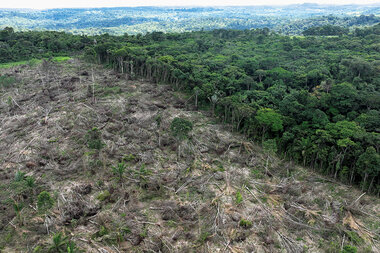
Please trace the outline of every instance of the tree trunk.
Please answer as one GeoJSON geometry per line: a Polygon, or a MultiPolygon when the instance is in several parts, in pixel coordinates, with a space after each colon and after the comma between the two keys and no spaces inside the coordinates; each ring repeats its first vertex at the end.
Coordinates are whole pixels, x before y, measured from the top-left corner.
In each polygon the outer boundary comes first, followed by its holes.
{"type": "Polygon", "coordinates": [[[362,190],[363,192],[367,181],[368,175],[368,173],[365,173],[365,177],[364,178],[362,188],[362,190]]]}
{"type": "Polygon", "coordinates": [[[351,169],[350,183],[351,184],[352,184],[354,177],[354,171],[351,167],[352,171],[351,169]]]}
{"type": "Polygon", "coordinates": [[[373,185],[373,182],[376,176],[373,176],[370,184],[368,190],[368,192],[372,192],[371,191],[373,185]]]}
{"type": "Polygon", "coordinates": [[[95,105],[96,100],[95,99],[95,86],[94,71],[92,67],[92,101],[95,105]]]}
{"type": "Polygon", "coordinates": [[[195,98],[195,109],[198,110],[198,95],[196,91],[195,98]]]}

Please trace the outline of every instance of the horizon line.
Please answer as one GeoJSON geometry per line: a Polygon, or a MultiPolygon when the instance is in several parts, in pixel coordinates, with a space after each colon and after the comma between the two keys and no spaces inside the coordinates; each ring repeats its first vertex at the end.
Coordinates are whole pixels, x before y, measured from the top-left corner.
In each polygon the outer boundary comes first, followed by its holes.
{"type": "Polygon", "coordinates": [[[153,8],[151,7],[158,8],[210,8],[233,7],[279,7],[308,5],[327,6],[369,6],[380,7],[380,0],[379,2],[366,4],[353,3],[339,4],[322,4],[310,2],[299,3],[287,4],[260,4],[254,5],[256,4],[246,5],[143,5],[137,6],[139,5],[133,6],[134,5],[126,6],[103,6],[89,7],[85,6],[77,7],[70,7],[38,8],[27,7],[23,8],[18,8],[0,7],[0,10],[43,10],[66,9],[93,9],[116,8],[153,8]]]}

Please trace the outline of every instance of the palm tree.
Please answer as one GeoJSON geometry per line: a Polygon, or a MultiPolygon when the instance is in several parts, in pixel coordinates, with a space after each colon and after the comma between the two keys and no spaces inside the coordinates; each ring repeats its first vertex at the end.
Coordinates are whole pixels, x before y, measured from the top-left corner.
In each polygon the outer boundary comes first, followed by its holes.
{"type": "Polygon", "coordinates": [[[64,252],[64,247],[67,243],[67,239],[69,239],[65,236],[63,236],[62,232],[57,232],[59,233],[54,234],[52,240],[52,244],[49,248],[49,252],[55,252],[59,253],[64,252]]]}

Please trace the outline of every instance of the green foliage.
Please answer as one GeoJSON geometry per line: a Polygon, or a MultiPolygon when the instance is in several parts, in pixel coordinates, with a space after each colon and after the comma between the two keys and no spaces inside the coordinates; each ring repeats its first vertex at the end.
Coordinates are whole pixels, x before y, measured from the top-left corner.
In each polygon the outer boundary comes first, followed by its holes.
{"type": "Polygon", "coordinates": [[[346,233],[350,241],[354,243],[356,245],[360,245],[365,242],[364,241],[355,231],[347,231],[346,233]]]}
{"type": "Polygon", "coordinates": [[[93,239],[97,238],[102,237],[109,234],[110,233],[109,228],[108,230],[105,226],[101,225],[98,231],[91,236],[92,240],[93,239]]]}
{"type": "Polygon", "coordinates": [[[13,207],[14,205],[14,209],[16,213],[20,213],[24,206],[23,203],[20,203],[14,202],[13,207]]]}
{"type": "Polygon", "coordinates": [[[99,129],[95,127],[88,131],[85,137],[85,140],[86,138],[88,148],[93,149],[99,150],[102,149],[105,144],[102,142],[101,137],[101,133],[99,129]]]}
{"type": "MultiPolygon", "coordinates": [[[[5,76],[0,76],[0,89],[3,88],[7,88],[11,87],[15,82],[16,84],[16,80],[15,77],[11,76],[3,75],[5,76]]],[[[0,67],[1,69],[1,64],[0,67]]]]}
{"type": "Polygon", "coordinates": [[[353,246],[350,245],[346,245],[342,248],[344,249],[340,252],[343,253],[355,253],[357,252],[357,248],[353,246]]]}
{"type": "Polygon", "coordinates": [[[79,251],[76,245],[73,241],[69,241],[71,242],[68,242],[66,246],[67,248],[67,253],[74,253],[79,252],[79,251]]]}
{"type": "Polygon", "coordinates": [[[199,237],[198,242],[201,244],[205,243],[207,240],[211,235],[209,232],[205,231],[201,233],[199,237]]]}
{"type": "Polygon", "coordinates": [[[18,222],[20,226],[23,224],[22,215],[21,217],[21,212],[24,207],[24,204],[20,202],[21,203],[18,203],[14,201],[13,205],[18,221],[18,222]]]}
{"type": "Polygon", "coordinates": [[[98,200],[103,201],[107,200],[111,195],[109,191],[107,190],[105,190],[96,197],[98,200]]]}
{"type": "Polygon", "coordinates": [[[274,111],[273,109],[269,108],[263,108],[258,111],[256,116],[255,117],[259,124],[263,126],[264,129],[271,129],[274,133],[283,129],[283,122],[281,118],[281,115],[274,111]]]}
{"type": "Polygon", "coordinates": [[[360,155],[358,160],[357,161],[356,165],[359,170],[359,172],[365,176],[366,175],[375,176],[379,174],[380,170],[380,157],[379,153],[377,153],[374,147],[368,147],[364,153],[360,155]]]}
{"type": "Polygon", "coordinates": [[[48,192],[44,191],[43,191],[38,195],[37,200],[37,206],[39,211],[42,212],[46,212],[53,207],[54,204],[54,200],[48,192]]]}
{"type": "Polygon", "coordinates": [[[236,204],[238,204],[242,203],[243,199],[242,195],[241,195],[240,191],[237,191],[236,193],[235,200],[236,204]]]}
{"type": "Polygon", "coordinates": [[[131,229],[129,227],[125,226],[121,228],[120,231],[123,236],[127,234],[131,233],[131,229]]]}
{"type": "Polygon", "coordinates": [[[277,153],[278,149],[277,148],[277,144],[275,139],[269,139],[265,141],[262,144],[264,150],[269,153],[277,153]]]}
{"type": "Polygon", "coordinates": [[[65,236],[61,233],[63,232],[58,232],[54,234],[52,238],[52,242],[48,250],[50,252],[56,252],[58,253],[65,252],[67,248],[66,248],[68,241],[68,237],[65,236]]]}
{"type": "Polygon", "coordinates": [[[148,182],[149,184],[149,180],[148,176],[152,174],[152,170],[148,169],[145,164],[142,164],[138,170],[132,170],[131,172],[135,178],[139,180],[140,181],[139,185],[144,187],[148,182]]]}
{"type": "Polygon", "coordinates": [[[15,197],[20,196],[24,194],[28,196],[30,196],[34,194],[34,192],[33,192],[36,187],[36,182],[34,177],[30,176],[26,176],[26,173],[21,171],[17,171],[15,174],[14,180],[10,183],[10,188],[12,191],[12,193],[10,197],[15,197]]]}
{"type": "Polygon", "coordinates": [[[112,169],[114,175],[118,177],[119,182],[122,182],[123,178],[123,176],[127,167],[125,163],[123,162],[122,162],[117,165],[118,166],[113,166],[112,169]]]}
{"type": "Polygon", "coordinates": [[[338,26],[328,25],[324,25],[326,26],[317,26],[306,29],[303,33],[303,35],[326,36],[341,35],[348,34],[349,30],[349,29],[338,26]]]}
{"type": "Polygon", "coordinates": [[[71,57],[63,56],[58,56],[60,57],[55,57],[54,56],[53,61],[59,62],[63,62],[67,61],[71,59],[71,57]]]}
{"type": "Polygon", "coordinates": [[[172,122],[170,127],[172,135],[180,140],[187,139],[188,137],[189,132],[193,129],[193,124],[189,121],[183,118],[177,118],[174,118],[172,122]]]}
{"type": "Polygon", "coordinates": [[[33,188],[36,186],[35,178],[31,176],[27,176],[26,178],[25,176],[25,180],[26,186],[32,189],[33,188]]]}
{"type": "MultiPolygon", "coordinates": [[[[314,27],[316,35],[334,35],[346,32],[346,28],[338,28],[338,26],[354,28],[362,26],[369,26],[380,22],[379,13],[376,5],[354,5],[336,6],[308,4],[307,8],[303,5],[238,7],[232,8],[220,6],[216,7],[189,7],[183,8],[163,7],[157,8],[153,7],[125,8],[96,8],[97,15],[93,15],[93,11],[82,9],[69,10],[65,9],[39,10],[28,11],[24,10],[0,10],[0,23],[2,27],[13,26],[21,30],[53,30],[59,28],[64,31],[76,34],[98,34],[107,33],[117,35],[122,35],[126,33],[135,35],[148,32],[155,33],[153,37],[155,42],[160,42],[164,40],[163,32],[179,32],[199,30],[230,29],[239,30],[268,27],[276,31],[286,34],[300,34],[309,28],[314,27]]],[[[69,41],[63,40],[55,43],[45,36],[45,45],[56,52],[82,46],[83,41],[79,40],[69,41]]],[[[17,41],[21,38],[17,33],[4,30],[0,36],[0,41],[17,41]]],[[[205,52],[212,44],[200,40],[196,40],[193,47],[201,52],[205,52]]],[[[12,50],[4,48],[4,52],[0,52],[9,56],[12,50]]],[[[34,48],[30,48],[31,52],[35,53],[34,48]]],[[[358,32],[364,37],[367,34],[358,32]]],[[[20,44],[26,44],[22,40],[20,44]]],[[[30,43],[29,47],[36,43],[30,43]]]]}
{"type": "Polygon", "coordinates": [[[252,222],[248,220],[242,219],[241,219],[239,223],[239,227],[240,226],[247,229],[252,227],[252,222]]]}
{"type": "Polygon", "coordinates": [[[162,116],[163,115],[159,114],[155,117],[155,120],[159,129],[160,126],[162,121],[162,116]]]}
{"type": "Polygon", "coordinates": [[[99,237],[103,236],[109,233],[108,229],[106,227],[102,226],[101,227],[99,231],[99,237]]]}
{"type": "Polygon", "coordinates": [[[24,180],[25,178],[26,173],[21,171],[17,171],[15,175],[14,181],[16,182],[20,182],[24,180]]]}
{"type": "Polygon", "coordinates": [[[325,243],[324,250],[328,253],[339,253],[340,251],[340,245],[338,243],[334,242],[329,242],[331,243],[325,243]]]}
{"type": "Polygon", "coordinates": [[[124,155],[122,159],[123,161],[128,162],[133,162],[137,160],[136,156],[132,154],[126,154],[128,155],[124,155]]]}

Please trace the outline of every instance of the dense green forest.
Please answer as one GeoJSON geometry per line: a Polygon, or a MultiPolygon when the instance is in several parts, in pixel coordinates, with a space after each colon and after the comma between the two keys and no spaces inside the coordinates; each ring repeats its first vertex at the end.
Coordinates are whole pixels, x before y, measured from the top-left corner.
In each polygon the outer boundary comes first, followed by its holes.
{"type": "MultiPolygon", "coordinates": [[[[62,32],[14,32],[11,27],[0,31],[0,62],[17,61],[82,52],[87,60],[106,65],[130,79],[143,78],[158,83],[169,83],[178,89],[189,93],[189,99],[196,109],[208,109],[218,118],[230,126],[232,131],[237,131],[258,142],[269,152],[276,152],[286,159],[291,159],[344,182],[358,184],[364,190],[379,194],[380,189],[380,24],[369,28],[357,29],[351,33],[333,37],[309,36],[284,36],[267,29],[202,31],[186,33],[167,33],[157,32],[135,35],[113,36],[106,34],[92,37],[66,34],[62,32]]],[[[317,30],[324,31],[325,27],[317,30]]]]}
{"type": "Polygon", "coordinates": [[[67,9],[36,10],[22,9],[0,9],[0,29],[10,26],[18,31],[33,30],[45,30],[64,31],[79,34],[98,35],[104,33],[116,35],[144,33],[156,31],[171,32],[182,32],[221,29],[236,29],[240,30],[256,28],[267,28],[284,34],[299,35],[305,30],[314,26],[332,25],[352,29],[359,27],[374,25],[380,21],[380,5],[339,5],[297,4],[284,6],[255,6],[233,7],[131,7],[105,8],[67,9]]]}

